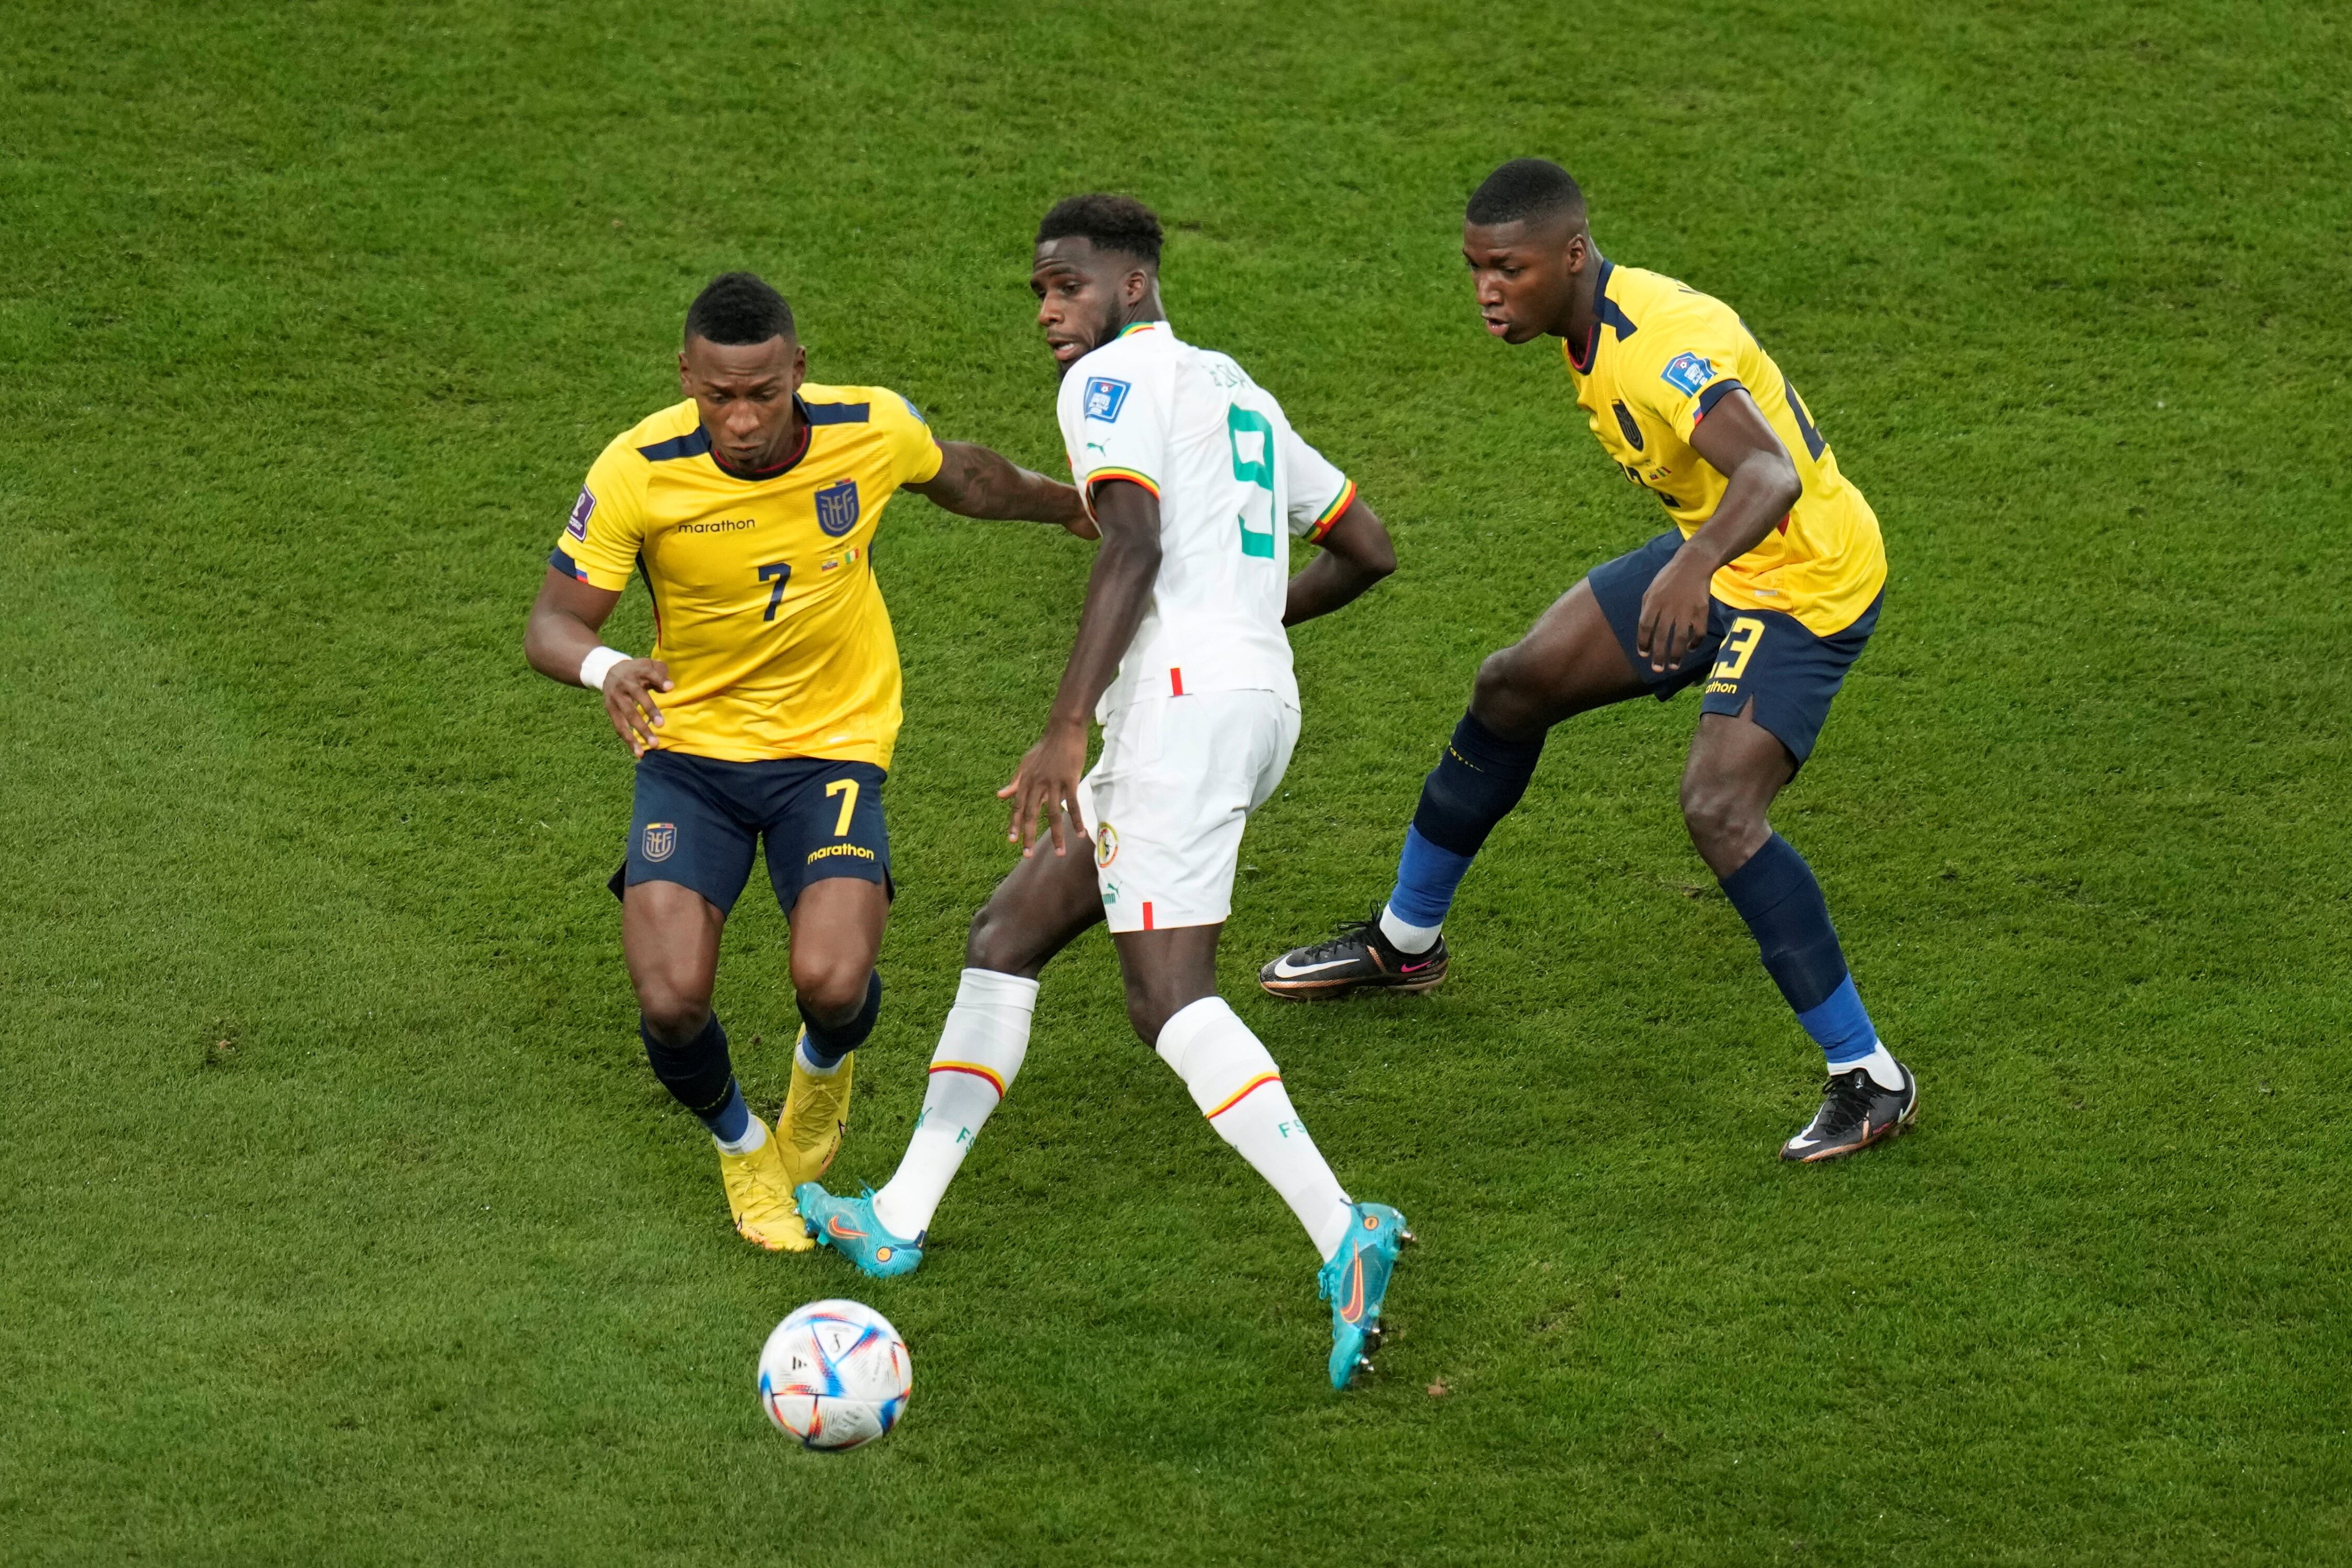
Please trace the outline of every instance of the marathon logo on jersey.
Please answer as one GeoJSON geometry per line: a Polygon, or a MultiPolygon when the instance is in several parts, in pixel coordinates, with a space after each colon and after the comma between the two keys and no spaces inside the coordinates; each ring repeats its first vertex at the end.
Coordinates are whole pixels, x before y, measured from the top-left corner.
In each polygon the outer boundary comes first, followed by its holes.
{"type": "Polygon", "coordinates": [[[822,531],[829,537],[839,537],[847,534],[856,527],[859,518],[859,500],[856,482],[853,479],[844,479],[815,493],[814,501],[817,521],[822,531]]]}
{"type": "Polygon", "coordinates": [[[1084,417],[1115,424],[1131,388],[1130,383],[1111,378],[1095,377],[1088,380],[1085,387],[1084,417]]]}
{"type": "Polygon", "coordinates": [[[597,503],[593,492],[584,484],[569,516],[566,531],[574,540],[584,541],[589,521],[597,503]]]}
{"type": "Polygon", "coordinates": [[[645,827],[642,837],[642,856],[646,861],[656,863],[665,861],[672,856],[677,847],[677,831],[675,823],[650,823],[645,827]]]}
{"type": "Polygon", "coordinates": [[[1695,395],[1716,375],[1716,370],[1709,360],[1694,353],[1685,352],[1676,355],[1664,369],[1661,378],[1686,395],[1695,395]]]}

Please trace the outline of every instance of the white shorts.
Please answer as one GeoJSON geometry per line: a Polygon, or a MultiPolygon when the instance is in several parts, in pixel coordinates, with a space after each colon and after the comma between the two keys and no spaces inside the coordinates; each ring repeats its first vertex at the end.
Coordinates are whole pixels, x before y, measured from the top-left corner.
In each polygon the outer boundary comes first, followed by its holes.
{"type": "Polygon", "coordinates": [[[1271,691],[1234,690],[1140,699],[1109,716],[1098,763],[1079,784],[1077,805],[1094,839],[1098,882],[1110,931],[1117,932],[1218,923],[1227,920],[1246,816],[1270,797],[1286,772],[1299,732],[1300,712],[1271,691]]]}

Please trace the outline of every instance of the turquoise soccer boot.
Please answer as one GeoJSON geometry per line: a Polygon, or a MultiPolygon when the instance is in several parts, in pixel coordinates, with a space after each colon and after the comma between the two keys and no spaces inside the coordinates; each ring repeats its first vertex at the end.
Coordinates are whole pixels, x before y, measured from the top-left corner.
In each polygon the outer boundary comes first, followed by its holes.
{"type": "Polygon", "coordinates": [[[855,1198],[832,1196],[818,1184],[811,1181],[797,1187],[794,1197],[808,1235],[847,1258],[870,1278],[887,1279],[913,1272],[920,1264],[924,1237],[904,1239],[890,1234],[875,1216],[872,1189],[855,1198]]]}
{"type": "MultiPolygon", "coordinates": [[[[1318,1294],[1331,1304],[1334,1342],[1328,1366],[1333,1388],[1345,1390],[1358,1370],[1370,1368],[1370,1355],[1378,1350],[1381,1338],[1381,1315],[1385,1295],[1401,1247],[1414,1240],[1399,1211],[1382,1204],[1355,1204],[1349,1235],[1318,1274],[1318,1294]]],[[[800,1204],[804,1215],[810,1212],[804,1195],[800,1204]]]]}

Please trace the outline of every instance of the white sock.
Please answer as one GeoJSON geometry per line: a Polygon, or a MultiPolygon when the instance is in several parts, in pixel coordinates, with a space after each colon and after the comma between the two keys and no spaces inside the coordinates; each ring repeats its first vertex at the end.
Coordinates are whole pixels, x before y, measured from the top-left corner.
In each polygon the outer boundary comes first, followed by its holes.
{"type": "Polygon", "coordinates": [[[1294,1110],[1270,1053],[1221,997],[1208,996],[1187,1005],[1167,1021],[1156,1045],[1157,1053],[1175,1070],[1211,1124],[1271,1184],[1302,1223],[1321,1258],[1329,1259],[1348,1234],[1352,1216],[1349,1201],[1294,1110]]]}
{"type": "Polygon", "coordinates": [[[1893,1090],[1902,1088],[1903,1077],[1899,1065],[1882,1042],[1876,1044],[1868,1057],[1832,1065],[1832,1072],[1841,1074],[1861,1068],[1866,1070],[1874,1082],[1883,1089],[1893,1090]]]}
{"type": "Polygon", "coordinates": [[[756,1115],[748,1117],[746,1130],[740,1138],[731,1142],[713,1135],[714,1142],[722,1152],[731,1155],[740,1155],[758,1149],[767,1142],[768,1130],[756,1115]]]}
{"type": "Polygon", "coordinates": [[[923,1234],[981,1128],[1009,1089],[1024,1059],[1039,984],[1036,980],[967,967],[931,1063],[922,1111],[898,1171],[874,1198],[875,1217],[896,1237],[912,1239],[923,1234]]]}
{"type": "Polygon", "coordinates": [[[836,1075],[850,1059],[853,1053],[845,1053],[830,1067],[821,1067],[811,1058],[808,1050],[808,1040],[804,1032],[800,1037],[794,1054],[796,1065],[814,1079],[825,1079],[836,1075]]]}
{"type": "Polygon", "coordinates": [[[1408,955],[1417,955],[1429,950],[1437,942],[1442,926],[1420,927],[1404,922],[1385,903],[1377,921],[1381,931],[1399,951],[1408,955]]]}

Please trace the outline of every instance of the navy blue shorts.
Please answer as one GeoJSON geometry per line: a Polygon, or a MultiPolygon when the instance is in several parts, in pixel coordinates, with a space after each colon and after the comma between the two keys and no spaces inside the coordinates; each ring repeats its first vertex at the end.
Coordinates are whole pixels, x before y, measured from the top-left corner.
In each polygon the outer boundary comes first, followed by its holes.
{"type": "Polygon", "coordinates": [[[1593,595],[1635,670],[1662,701],[1704,679],[1701,712],[1738,715],[1753,701],[1753,721],[1779,739],[1800,763],[1808,758],[1844,677],[1874,630],[1884,591],[1852,625],[1827,637],[1817,636],[1794,617],[1781,611],[1738,609],[1712,598],[1706,637],[1675,669],[1658,674],[1635,649],[1642,601],[1653,580],[1685,542],[1679,531],[1670,531],[1592,570],[1588,578],[1593,595]]]}
{"type": "Polygon", "coordinates": [[[730,911],[748,881],[758,841],[764,840],[769,875],[780,905],[788,914],[808,882],[845,876],[879,883],[890,890],[888,843],[882,800],[885,772],[869,763],[801,758],[732,762],[656,750],[636,764],[633,820],[625,861],[608,884],[618,897],[628,885],[664,880],[689,887],[723,911],[730,911]]]}

